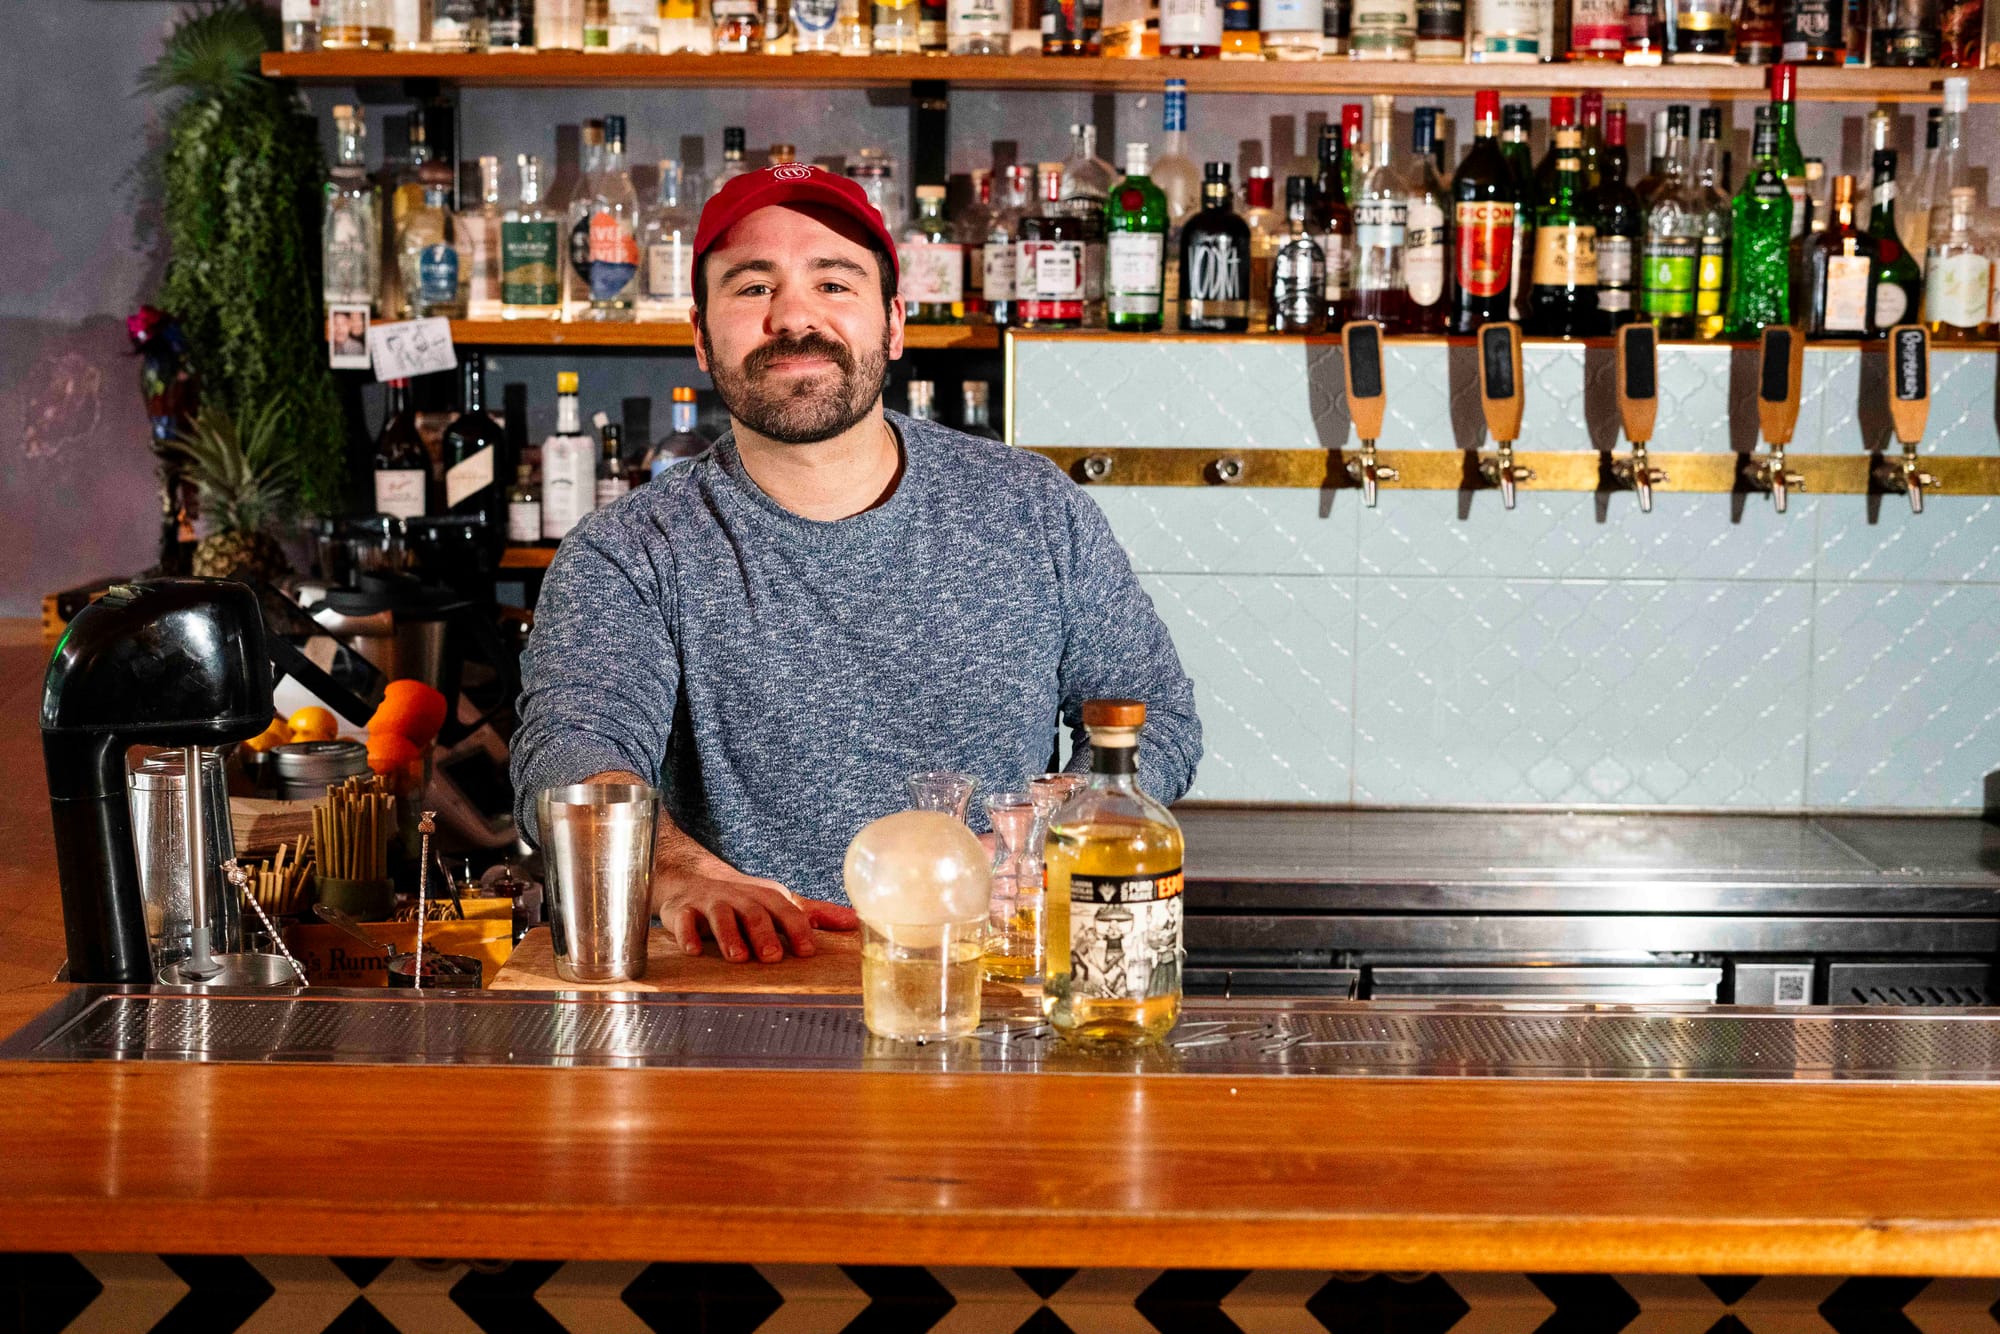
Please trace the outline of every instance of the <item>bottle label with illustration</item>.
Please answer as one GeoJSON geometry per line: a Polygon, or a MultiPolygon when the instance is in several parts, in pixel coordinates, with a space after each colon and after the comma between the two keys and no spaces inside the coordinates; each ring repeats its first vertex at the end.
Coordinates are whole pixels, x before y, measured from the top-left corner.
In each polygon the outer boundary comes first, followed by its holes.
{"type": "Polygon", "coordinates": [[[374,472],[375,508],[377,513],[403,518],[422,518],[425,513],[428,473],[422,469],[379,469],[374,472]]]}
{"type": "Polygon", "coordinates": [[[1516,204],[1505,201],[1474,201],[1457,203],[1458,252],[1457,277],[1460,287],[1467,295],[1482,298],[1498,297],[1506,293],[1514,271],[1513,254],[1516,204]]]}
{"type": "MultiPolygon", "coordinates": [[[[1900,283],[1885,280],[1876,284],[1876,318],[1878,327],[1887,329],[1902,321],[1909,307],[1908,295],[1900,283]]],[[[2000,300],[2000,294],[1996,294],[1995,300],[2000,300]]]]}
{"type": "Polygon", "coordinates": [[[1157,315],[1162,311],[1164,237],[1157,232],[1120,231],[1111,233],[1107,243],[1107,300],[1109,314],[1144,316],[1157,315]]]}
{"type": "Polygon", "coordinates": [[[1666,238],[1647,241],[1643,254],[1643,283],[1642,306],[1648,316],[1669,318],[1691,316],[1695,310],[1696,275],[1700,249],[1699,243],[1691,239],[1666,238]]]}
{"type": "Polygon", "coordinates": [[[494,483],[496,451],[492,446],[487,446],[448,468],[445,474],[445,502],[447,510],[454,510],[464,501],[491,487],[494,483]]]}
{"type": "Polygon", "coordinates": [[[838,0],[792,0],[789,7],[793,26],[801,36],[830,33],[833,29],[837,19],[839,8],[838,0]]]}
{"type": "Polygon", "coordinates": [[[1960,328],[1972,328],[1983,322],[1989,309],[1989,261],[1975,252],[1947,256],[1932,255],[1926,275],[1925,314],[1927,319],[1960,328]]]}
{"type": "Polygon", "coordinates": [[[1016,293],[1016,260],[1014,243],[1002,241],[989,241],[984,245],[983,282],[984,297],[990,302],[1012,301],[1016,293]]]}
{"type": "Polygon", "coordinates": [[[1441,204],[1427,197],[1413,197],[1407,206],[1406,221],[1405,282],[1410,302],[1417,307],[1434,307],[1443,297],[1446,285],[1446,216],[1441,204]]]}
{"type": "Polygon", "coordinates": [[[553,306],[559,301],[557,252],[558,224],[553,221],[534,222],[503,222],[501,226],[502,304],[524,306],[553,306]]]}
{"type": "Polygon", "coordinates": [[[960,244],[926,241],[906,241],[898,249],[901,294],[908,304],[945,305],[963,301],[964,250],[960,244]]]}
{"type": "Polygon", "coordinates": [[[1177,994],[1181,989],[1182,914],[1183,873],[1178,867],[1169,873],[1145,876],[1072,876],[1070,882],[1070,940],[1071,996],[1078,999],[1142,1001],[1153,997],[1177,994]]]}
{"type": "Polygon", "coordinates": [[[619,217],[608,210],[599,210],[590,215],[588,236],[590,293],[593,300],[603,301],[615,299],[626,291],[638,271],[639,257],[636,238],[619,217]]]}
{"type": "Polygon", "coordinates": [[[1871,261],[1866,255],[1856,256],[1828,256],[1826,269],[1823,326],[1826,330],[1864,334],[1868,331],[1867,311],[1871,285],[1871,261]]]}
{"type": "Polygon", "coordinates": [[[1535,256],[1532,281],[1535,287],[1556,287],[1568,289],[1594,288],[1598,281],[1595,227],[1573,224],[1545,225],[1537,228],[1535,256]]]}
{"type": "Polygon", "coordinates": [[[1235,237],[1218,233],[1197,237],[1188,242],[1182,275],[1183,295],[1188,300],[1207,302],[1247,302],[1246,279],[1248,265],[1235,237]]]}

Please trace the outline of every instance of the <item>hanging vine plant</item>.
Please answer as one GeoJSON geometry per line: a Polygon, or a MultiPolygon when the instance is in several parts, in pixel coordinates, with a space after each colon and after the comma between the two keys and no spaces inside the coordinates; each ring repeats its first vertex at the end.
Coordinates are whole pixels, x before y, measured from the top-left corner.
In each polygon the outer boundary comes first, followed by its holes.
{"type": "Polygon", "coordinates": [[[343,503],[345,424],[325,355],[320,313],[317,241],[325,175],[316,129],[291,84],[262,77],[259,57],[278,43],[277,17],[257,0],[204,0],[181,16],[159,60],[141,76],[144,92],[179,95],[168,116],[164,162],[164,229],[170,253],[157,303],[177,316],[203,381],[204,400],[245,421],[279,402],[303,508],[316,513],[336,512],[343,503]]]}

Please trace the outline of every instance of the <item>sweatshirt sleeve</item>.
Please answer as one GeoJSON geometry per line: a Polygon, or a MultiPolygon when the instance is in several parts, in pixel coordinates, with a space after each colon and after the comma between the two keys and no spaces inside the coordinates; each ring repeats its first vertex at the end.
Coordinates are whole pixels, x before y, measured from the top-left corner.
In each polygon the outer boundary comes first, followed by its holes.
{"type": "Polygon", "coordinates": [[[522,657],[519,725],[512,742],[511,770],[519,828],[536,840],[535,795],[549,787],[577,782],[603,771],[630,771],[657,784],[667,750],[680,684],[678,656],[673,637],[673,586],[646,549],[626,533],[625,524],[637,521],[616,510],[589,516],[561,545],[545,580],[530,638],[522,657]]]}
{"type": "Polygon", "coordinates": [[[1203,749],[1192,683],[1181,666],[1170,635],[1096,502],[1081,488],[1063,478],[1069,548],[1057,553],[1065,626],[1065,641],[1060,671],[1062,717],[1073,743],[1072,770],[1088,765],[1089,745],[1082,723],[1082,704],[1092,698],[1127,698],[1145,701],[1148,710],[1139,752],[1141,788],[1163,804],[1175,802],[1191,787],[1203,749]]]}

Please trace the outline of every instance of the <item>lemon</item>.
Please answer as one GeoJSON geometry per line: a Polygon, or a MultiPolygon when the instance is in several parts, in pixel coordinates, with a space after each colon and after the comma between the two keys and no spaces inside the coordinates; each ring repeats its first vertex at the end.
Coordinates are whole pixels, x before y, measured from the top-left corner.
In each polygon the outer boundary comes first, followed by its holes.
{"type": "Polygon", "coordinates": [[[291,740],[295,742],[326,741],[335,739],[339,727],[334,716],[328,709],[318,706],[308,706],[295,711],[287,721],[291,730],[291,740]]]}

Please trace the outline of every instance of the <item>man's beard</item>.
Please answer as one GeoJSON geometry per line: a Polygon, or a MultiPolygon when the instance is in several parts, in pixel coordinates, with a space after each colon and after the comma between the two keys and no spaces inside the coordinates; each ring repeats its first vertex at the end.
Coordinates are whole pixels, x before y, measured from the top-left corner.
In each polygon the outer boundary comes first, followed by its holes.
{"type": "Polygon", "coordinates": [[[868,415],[881,396],[889,353],[889,335],[885,326],[880,346],[857,361],[845,346],[821,334],[774,339],[749,352],[740,367],[725,367],[716,356],[706,327],[701,334],[714,389],[731,416],[742,426],[766,438],[785,444],[812,444],[840,435],[868,415]],[[839,373],[831,383],[823,374],[795,376],[789,386],[772,383],[767,370],[772,361],[801,356],[825,357],[839,373]]]}

